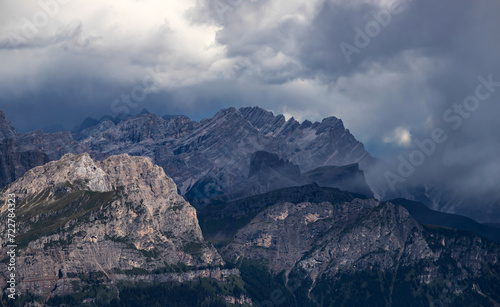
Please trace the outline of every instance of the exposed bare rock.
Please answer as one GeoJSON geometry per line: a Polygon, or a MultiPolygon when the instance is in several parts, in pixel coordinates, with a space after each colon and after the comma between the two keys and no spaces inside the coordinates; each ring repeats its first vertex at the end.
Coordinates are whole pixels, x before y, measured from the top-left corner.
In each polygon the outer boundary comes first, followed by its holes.
{"type": "Polygon", "coordinates": [[[89,151],[88,148],[74,140],[70,131],[63,131],[51,134],[49,133],[45,133],[40,130],[32,132],[18,135],[17,138],[21,149],[27,151],[40,151],[46,153],[51,160],[57,160],[67,153],[80,154],[89,151]]]}
{"type": "Polygon", "coordinates": [[[0,139],[0,186],[2,187],[12,182],[23,175],[27,171],[32,168],[46,163],[51,159],[43,152],[39,150],[32,150],[24,151],[16,139],[8,138],[0,139]]]}
{"type": "Polygon", "coordinates": [[[332,117],[316,123],[306,122],[301,124],[293,119],[286,121],[282,115],[275,116],[270,112],[256,107],[239,109],[231,108],[220,110],[213,117],[196,122],[182,116],[167,117],[161,118],[152,114],[148,114],[131,117],[117,123],[105,121],[81,131],[77,138],[81,144],[92,152],[98,152],[104,155],[109,155],[125,153],[151,157],[156,163],[164,168],[166,172],[177,184],[181,193],[184,194],[195,186],[209,186],[208,190],[213,192],[207,197],[234,192],[238,187],[247,182],[250,171],[251,156],[256,152],[263,151],[277,154],[279,158],[294,164],[303,172],[325,165],[342,165],[360,162],[362,168],[375,161],[365,150],[363,146],[345,129],[341,120],[332,117]]]}
{"type": "MultiPolygon", "coordinates": [[[[221,194],[241,193],[241,186],[254,184],[249,180],[252,156],[256,152],[265,151],[276,155],[281,159],[299,167],[302,174],[315,170],[326,171],[327,176],[335,166],[334,174],[342,167],[357,164],[361,173],[356,180],[359,184],[353,184],[352,176],[347,183],[337,182],[332,186],[367,195],[373,195],[379,199],[391,199],[401,197],[419,201],[433,209],[445,212],[466,215],[482,222],[497,222],[500,194],[496,191],[474,195],[467,191],[458,193],[445,187],[442,183],[430,182],[412,187],[412,184],[398,186],[396,191],[391,191],[384,174],[390,167],[372,157],[344,126],[341,119],[330,117],[314,123],[307,120],[301,123],[292,118],[288,120],[281,116],[257,107],[245,107],[240,109],[230,108],[221,110],[210,118],[196,122],[184,116],[157,116],[146,111],[136,116],[105,116],[99,120],[87,118],[74,133],[62,132],[50,134],[37,131],[24,134],[16,132],[6,120],[4,114],[0,113],[0,139],[16,139],[16,151],[14,155],[21,154],[38,155],[42,152],[55,161],[67,153],[79,154],[87,151],[94,159],[102,160],[110,156],[124,153],[149,157],[165,171],[176,183],[182,195],[194,195],[198,197],[211,197],[221,194]],[[480,203],[480,210],[475,209],[480,203]]],[[[28,169],[42,159],[38,156],[30,159],[15,157],[5,159],[0,169],[5,175],[0,178],[0,188],[20,177],[28,169]]],[[[270,189],[288,186],[293,179],[283,186],[266,185],[256,188],[251,188],[245,196],[266,192],[270,189]]],[[[339,176],[340,182],[345,177],[339,176]]]]}
{"type": "MultiPolygon", "coordinates": [[[[61,295],[72,291],[68,285],[69,280],[85,284],[85,276],[99,273],[106,280],[122,280],[122,275],[131,275],[130,280],[134,280],[134,272],[150,272],[155,280],[152,271],[175,272],[179,264],[190,267],[195,271],[200,267],[213,267],[223,264],[221,257],[213,247],[204,240],[197,219],[196,210],[179,195],[175,183],[166,175],[161,167],[155,165],[147,158],[124,155],[112,156],[103,161],[93,161],[88,154],[77,155],[67,154],[60,159],[32,169],[18,180],[2,190],[0,196],[3,200],[7,200],[7,194],[14,193],[16,197],[16,218],[18,230],[16,241],[18,248],[17,261],[21,264],[16,267],[20,291],[48,297],[51,293],[61,295]]],[[[5,201],[0,210],[1,220],[6,220],[7,206],[5,201]]],[[[0,267],[3,276],[7,277],[7,266],[3,261],[0,267]]],[[[0,241],[3,248],[8,244],[3,236],[0,241]]],[[[6,226],[5,222],[0,227],[2,234],[6,226]]],[[[165,275],[168,280],[178,275],[165,275]]]]}
{"type": "MultiPolygon", "coordinates": [[[[338,287],[337,282],[359,280],[360,276],[372,277],[372,275],[389,276],[387,281],[381,280],[374,284],[383,285],[386,281],[392,288],[396,284],[403,285],[405,276],[411,276],[414,284],[406,287],[417,289],[423,285],[438,285],[449,278],[458,280],[463,287],[472,287],[472,282],[486,278],[500,278],[497,274],[500,260],[500,248],[498,244],[487,241],[476,235],[438,228],[422,226],[413,219],[405,208],[389,203],[381,203],[372,199],[356,199],[349,202],[303,202],[299,203],[279,202],[261,212],[249,223],[238,231],[231,242],[223,251],[227,257],[237,259],[251,259],[264,262],[274,274],[282,273],[296,275],[302,273],[301,283],[307,284],[306,280],[310,280],[308,291],[314,291],[331,299],[337,296],[341,301],[357,290],[339,289],[337,294],[322,291],[338,287]]],[[[386,288],[383,295],[390,298],[400,296],[386,288]]]]}
{"type": "MultiPolygon", "coordinates": [[[[87,151],[92,158],[100,160],[110,156],[126,153],[131,155],[149,157],[157,164],[164,168],[165,172],[176,182],[180,192],[184,195],[191,190],[191,194],[200,194],[205,197],[238,192],[248,182],[251,171],[252,156],[257,152],[263,151],[275,154],[281,159],[296,166],[301,173],[320,167],[330,165],[340,166],[353,163],[360,163],[362,169],[367,168],[375,161],[364,149],[363,145],[359,142],[345,129],[341,120],[333,117],[314,123],[306,121],[301,124],[292,118],[287,121],[282,115],[275,115],[258,107],[237,109],[231,108],[220,110],[213,117],[196,122],[184,116],[166,116],[162,118],[152,114],[142,114],[121,119],[103,117],[101,120],[86,119],[77,132],[59,132],[51,135],[40,131],[15,135],[21,151],[42,151],[52,160],[57,160],[67,153],[79,154],[87,151]]],[[[285,186],[268,185],[252,190],[253,195],[285,186]]],[[[21,174],[17,174],[14,178],[6,179],[4,185],[18,178],[21,174]]],[[[10,125],[5,124],[5,130],[9,132],[10,125]]]]}
{"type": "Polygon", "coordinates": [[[6,119],[5,114],[4,112],[0,110],[0,140],[5,139],[5,138],[9,139],[15,138],[16,134],[16,131],[6,119]]]}
{"type": "Polygon", "coordinates": [[[329,202],[313,203],[307,202],[295,204],[289,202],[279,203],[265,210],[259,214],[247,225],[238,231],[233,240],[226,249],[227,255],[234,258],[243,257],[253,259],[265,259],[269,261],[269,267],[276,273],[294,267],[300,259],[314,247],[322,243],[317,241],[318,235],[328,232],[330,236],[339,233],[345,228],[353,224],[361,214],[366,214],[378,204],[375,200],[357,200],[333,205],[329,202]]]}

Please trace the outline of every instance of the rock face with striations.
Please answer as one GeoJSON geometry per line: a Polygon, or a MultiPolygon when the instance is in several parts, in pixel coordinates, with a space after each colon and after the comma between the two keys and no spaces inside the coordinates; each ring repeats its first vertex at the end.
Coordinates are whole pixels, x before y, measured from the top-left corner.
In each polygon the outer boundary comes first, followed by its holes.
{"type": "Polygon", "coordinates": [[[12,182],[23,175],[27,171],[32,168],[43,164],[49,161],[49,157],[41,150],[31,149],[25,148],[18,138],[19,135],[6,119],[4,113],[0,110],[0,188],[12,182]]]}
{"type": "MultiPolygon", "coordinates": [[[[249,180],[252,155],[261,151],[277,154],[278,158],[297,166],[302,174],[313,171],[315,178],[319,178],[323,184],[327,184],[333,175],[338,179],[333,186],[353,192],[373,195],[381,200],[402,197],[419,201],[433,209],[450,213],[463,214],[483,222],[498,222],[499,207],[496,200],[500,199],[500,193],[494,191],[474,196],[448,191],[445,186],[431,182],[419,187],[402,186],[392,193],[383,174],[390,168],[371,156],[345,127],[340,119],[331,116],[315,123],[308,121],[300,123],[293,119],[286,120],[283,115],[277,115],[257,107],[245,107],[240,109],[230,108],[219,111],[213,117],[196,122],[184,116],[158,116],[144,112],[136,116],[120,115],[114,118],[106,116],[98,120],[88,119],[74,132],[61,132],[49,134],[38,131],[24,134],[15,132],[0,112],[0,140],[12,140],[2,145],[0,161],[0,188],[23,175],[26,170],[49,160],[56,160],[68,153],[79,154],[87,151],[93,159],[102,160],[109,156],[126,153],[131,155],[150,157],[154,163],[163,167],[167,175],[173,179],[182,195],[189,195],[194,199],[207,198],[222,194],[240,193],[242,186],[253,186],[255,179],[249,180]],[[342,173],[355,163],[363,173],[350,177],[349,182],[338,182],[345,178],[342,173]],[[319,174],[318,170],[328,177],[319,174]]],[[[264,187],[248,189],[253,193],[267,192],[264,187]]],[[[297,180],[290,177],[286,186],[297,180]]],[[[270,190],[274,185],[266,185],[270,190]]]]}
{"type": "Polygon", "coordinates": [[[380,203],[373,199],[356,199],[346,202],[329,201],[292,203],[280,201],[264,210],[238,231],[223,252],[228,259],[252,259],[262,262],[276,275],[283,276],[284,283],[291,287],[297,298],[307,298],[301,302],[289,305],[305,305],[305,300],[312,306],[400,306],[411,300],[417,306],[454,302],[459,305],[463,304],[496,305],[500,300],[496,285],[500,280],[500,245],[471,234],[443,228],[422,226],[413,219],[405,208],[389,203],[380,203]]]}
{"type": "MultiPolygon", "coordinates": [[[[204,271],[195,271],[199,267],[209,267],[223,264],[221,257],[213,247],[204,240],[198,223],[196,210],[179,195],[175,183],[166,175],[161,167],[155,165],[147,158],[124,155],[112,156],[101,162],[92,160],[88,154],[74,155],[66,154],[61,159],[32,169],[15,182],[1,190],[0,197],[6,200],[9,193],[16,194],[16,219],[18,230],[16,241],[19,249],[17,255],[19,283],[18,290],[46,297],[54,294],[61,295],[77,290],[75,286],[84,287],[90,274],[102,277],[104,283],[112,284],[119,280],[125,281],[144,280],[134,275],[138,272],[148,273],[149,281],[188,280],[198,274],[209,276],[223,273],[204,271]],[[195,270],[191,275],[155,274],[151,272],[173,272],[178,265],[189,266],[195,270]]],[[[7,204],[3,203],[0,212],[1,220],[6,220],[7,204]]],[[[7,276],[7,265],[2,261],[0,268],[2,275],[7,276]]],[[[3,236],[0,240],[2,247],[7,244],[3,236]]],[[[4,232],[6,224],[1,224],[0,231],[4,232]]],[[[4,287],[5,279],[0,286],[4,287]]]]}
{"type": "MultiPolygon", "coordinates": [[[[290,187],[299,186],[312,183],[316,183],[323,187],[331,187],[371,197],[374,196],[365,180],[363,172],[359,169],[358,164],[353,164],[345,166],[326,166],[317,168],[303,174],[300,173],[300,168],[292,163],[279,158],[277,154],[261,151],[256,151],[251,157],[249,174],[247,180],[241,183],[233,185],[231,189],[231,194],[225,193],[229,198],[236,199],[249,196],[261,194],[270,191],[290,187]]],[[[193,200],[206,198],[210,195],[217,194],[212,190],[217,187],[222,195],[222,187],[216,185],[215,182],[209,180],[208,182],[199,181],[187,192],[186,197],[193,200]]]]}
{"type": "Polygon", "coordinates": [[[341,120],[333,117],[314,123],[306,121],[301,124],[292,118],[288,121],[281,115],[275,116],[271,112],[255,107],[238,109],[230,108],[221,110],[211,118],[195,122],[185,117],[180,116],[160,118],[152,114],[147,114],[129,118],[116,124],[110,121],[105,121],[79,132],[78,139],[81,145],[103,155],[126,153],[151,157],[156,163],[164,168],[166,172],[177,183],[181,193],[185,194],[194,187],[200,190],[199,186],[206,187],[207,197],[234,192],[235,188],[247,181],[250,170],[252,157],[257,152],[262,151],[277,154],[279,158],[298,166],[302,173],[326,165],[344,165],[359,162],[362,168],[370,165],[375,159],[368,154],[361,143],[357,141],[344,127],[341,120]]]}
{"type": "Polygon", "coordinates": [[[279,159],[290,162],[304,172],[323,166],[332,165],[340,166],[359,162],[362,169],[370,166],[376,160],[364,150],[363,145],[359,142],[345,129],[341,120],[333,117],[327,118],[320,122],[313,123],[306,121],[301,124],[293,118],[287,121],[281,114],[277,116],[258,107],[237,109],[233,108],[223,109],[210,118],[196,122],[184,116],[166,116],[162,118],[152,114],[142,114],[117,120],[113,120],[104,118],[100,121],[87,120],[80,131],[74,133],[62,132],[47,134],[37,131],[25,134],[19,134],[16,138],[24,151],[42,151],[52,160],[57,160],[66,153],[80,154],[87,151],[93,158],[101,160],[109,156],[126,153],[132,155],[149,157],[157,164],[163,167],[166,172],[177,184],[182,195],[194,188],[198,190],[191,193],[199,194],[200,186],[206,190],[202,196],[207,197],[234,192],[238,187],[247,182],[252,157],[256,152],[263,151],[278,155],[279,159]]]}
{"type": "Polygon", "coordinates": [[[15,138],[16,134],[16,131],[6,119],[5,114],[4,112],[0,110],[0,139],[10,139],[15,138]]]}

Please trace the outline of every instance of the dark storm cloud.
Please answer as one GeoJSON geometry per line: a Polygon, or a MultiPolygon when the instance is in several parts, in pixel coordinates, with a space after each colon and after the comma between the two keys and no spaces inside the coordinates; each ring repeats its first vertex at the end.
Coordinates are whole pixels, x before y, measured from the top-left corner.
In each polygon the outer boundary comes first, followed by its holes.
{"type": "MultiPolygon", "coordinates": [[[[145,97],[126,110],[134,114],[145,108],[159,114],[186,114],[197,119],[210,116],[222,107],[256,105],[302,119],[318,120],[329,115],[341,117],[352,132],[397,168],[399,154],[406,158],[416,147],[415,141],[430,138],[434,128],[442,128],[448,137],[405,182],[411,184],[429,180],[450,183],[451,190],[492,192],[500,178],[500,144],[497,134],[500,127],[500,90],[493,93],[455,129],[442,116],[476,91],[479,76],[500,81],[500,42],[498,38],[500,2],[496,1],[443,0],[439,1],[424,0],[402,1],[396,13],[387,13],[392,4],[388,1],[282,1],[198,0],[179,8],[181,2],[167,5],[157,1],[158,15],[142,15],[143,5],[133,1],[118,2],[82,17],[64,20],[63,7],[53,26],[28,42],[15,48],[8,44],[8,26],[0,38],[0,56],[4,61],[0,79],[0,107],[21,131],[58,124],[71,128],[85,117],[117,113],[112,103],[119,99],[119,106],[125,106],[123,95],[131,96],[153,69],[156,73],[155,81],[144,87],[145,97]],[[380,25],[374,36],[368,34],[375,21],[380,25]],[[346,57],[346,44],[357,50],[346,57]],[[361,35],[367,35],[369,42],[360,46],[361,35]],[[122,21],[134,18],[133,26],[122,21]],[[411,136],[407,143],[402,135],[411,136]]],[[[22,15],[30,17],[37,8],[22,15]]]]}
{"type": "MultiPolygon", "coordinates": [[[[315,13],[307,23],[294,16],[268,22],[265,17],[270,7],[270,1],[248,2],[227,10],[223,17],[224,28],[217,34],[217,41],[227,46],[228,57],[244,57],[250,59],[249,69],[257,67],[264,61],[263,49],[275,54],[282,53],[297,63],[293,78],[314,78],[330,85],[332,104],[339,104],[339,109],[348,108],[349,104],[356,103],[356,99],[348,99],[346,103],[338,102],[340,94],[347,92],[347,98],[361,97],[371,99],[377,107],[374,112],[366,114],[360,110],[356,115],[371,126],[355,125],[373,130],[367,139],[373,142],[376,135],[383,135],[393,128],[404,126],[412,135],[413,141],[428,139],[435,128],[443,129],[447,137],[446,143],[439,144],[431,156],[426,156],[424,164],[417,167],[411,177],[405,178],[405,184],[417,184],[423,181],[448,182],[451,189],[467,193],[492,194],[500,180],[500,140],[497,133],[500,129],[500,90],[495,92],[476,109],[457,115],[456,106],[475,93],[480,75],[486,78],[491,75],[494,81],[500,81],[500,43],[496,29],[500,29],[500,20],[496,15],[500,10],[500,3],[495,1],[439,1],[423,0],[419,1],[401,1],[402,5],[397,13],[387,14],[389,4],[351,3],[346,1],[324,1],[317,4],[315,13]],[[384,87],[373,88],[355,83],[361,76],[365,76],[364,82],[378,82],[390,73],[409,78],[408,83],[386,82],[384,87]],[[449,116],[461,116],[461,124],[455,130],[449,116]],[[341,46],[344,42],[357,50],[347,55],[341,46]],[[368,23],[379,20],[379,31],[367,28],[368,23]],[[362,46],[355,42],[361,40],[360,32],[370,41],[362,46]],[[262,27],[262,21],[243,16],[260,16],[268,26],[262,27]],[[377,34],[369,36],[368,31],[377,34]],[[377,101],[384,96],[384,102],[377,101]],[[378,117],[380,121],[369,118],[378,117]]],[[[312,106],[292,101],[290,107],[303,111],[312,106]]],[[[417,148],[414,143],[399,154],[406,158],[417,148]]],[[[391,162],[397,167],[400,162],[396,154],[391,162]]],[[[211,16],[221,17],[216,10],[212,7],[211,16]]],[[[282,79],[283,84],[290,79],[282,79]]]]}

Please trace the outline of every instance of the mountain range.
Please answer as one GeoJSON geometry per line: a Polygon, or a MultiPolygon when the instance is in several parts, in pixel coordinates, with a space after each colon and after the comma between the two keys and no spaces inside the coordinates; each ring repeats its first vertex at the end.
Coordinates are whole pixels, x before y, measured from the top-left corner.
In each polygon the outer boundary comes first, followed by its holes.
{"type": "MultiPolygon", "coordinates": [[[[433,201],[430,193],[408,188],[399,192],[407,198],[382,199],[396,195],[387,192],[377,174],[383,166],[383,162],[371,156],[337,118],[329,117],[320,122],[298,122],[256,107],[222,109],[212,117],[198,122],[183,116],[158,116],[145,111],[135,116],[104,117],[99,120],[88,118],[72,132],[44,133],[40,131],[18,133],[0,111],[0,198],[7,200],[9,194],[16,194],[17,249],[19,305],[71,306],[81,304],[119,306],[142,306],[167,301],[174,306],[400,306],[409,302],[414,306],[498,306],[500,302],[500,230],[490,216],[491,224],[482,224],[464,216],[437,211],[415,200],[433,201]]],[[[0,288],[7,288],[8,258],[5,252],[0,258],[0,288]]],[[[6,220],[9,212],[6,201],[0,209],[0,219],[6,220]]],[[[9,244],[3,236],[0,243],[4,249],[9,244]]],[[[453,210],[469,210],[456,205],[453,210]]],[[[5,222],[0,231],[7,231],[5,222]]]]}
{"type": "MultiPolygon", "coordinates": [[[[497,198],[478,195],[471,190],[460,196],[445,187],[442,183],[426,182],[416,185],[401,185],[395,192],[390,189],[383,174],[390,168],[386,163],[370,155],[361,143],[344,127],[342,120],[332,117],[313,123],[307,120],[301,123],[292,118],[286,120],[283,115],[276,115],[258,107],[244,107],[239,109],[231,108],[220,110],[211,118],[195,121],[180,115],[167,115],[160,117],[145,110],[137,115],[104,116],[99,120],[88,117],[71,132],[44,133],[40,130],[28,133],[17,133],[7,120],[4,113],[0,112],[0,187],[12,182],[31,168],[62,157],[66,153],[78,154],[87,152],[95,159],[102,160],[110,156],[124,153],[150,157],[154,163],[163,167],[167,175],[175,181],[181,194],[199,198],[207,198],[222,194],[241,193],[256,180],[267,176],[260,174],[250,179],[252,158],[255,153],[263,151],[276,155],[285,162],[297,166],[301,175],[310,172],[316,173],[315,181],[322,176],[316,172],[331,171],[324,167],[341,167],[357,164],[365,179],[360,179],[355,168],[349,177],[354,181],[341,184],[339,181],[322,184],[358,192],[365,190],[363,180],[371,190],[363,193],[385,200],[401,197],[421,202],[432,209],[454,214],[465,215],[481,222],[500,223],[500,209],[497,198]]],[[[283,174],[288,180],[273,180],[281,186],[267,184],[268,189],[285,187],[298,183],[303,185],[311,181],[296,174],[283,174]]],[[[265,192],[266,183],[257,183],[258,188],[246,194],[265,192]]],[[[271,177],[278,176],[280,170],[273,170],[271,177]]]]}
{"type": "MultiPolygon", "coordinates": [[[[257,152],[263,151],[276,155],[281,159],[296,166],[299,171],[303,173],[325,166],[343,166],[357,163],[361,170],[369,169],[376,161],[352,135],[345,129],[341,120],[334,117],[325,118],[321,123],[307,121],[300,123],[292,118],[287,121],[282,115],[276,116],[258,107],[237,109],[233,108],[221,110],[211,118],[196,122],[184,116],[166,116],[162,118],[152,114],[141,114],[136,116],[121,118],[104,117],[100,120],[86,119],[75,132],[59,132],[51,135],[38,131],[25,134],[18,133],[8,124],[2,112],[0,122],[5,140],[13,140],[16,146],[11,145],[7,151],[41,156],[38,164],[27,160],[17,161],[6,157],[0,168],[6,173],[15,168],[20,170],[3,178],[2,186],[12,182],[31,166],[60,158],[67,153],[79,154],[87,151],[93,158],[101,160],[112,155],[121,154],[138,155],[152,158],[155,164],[162,166],[167,174],[175,180],[181,194],[200,194],[203,198],[217,195],[238,192],[255,172],[250,169],[256,158],[263,158],[263,154],[255,156],[257,152]]],[[[354,166],[352,176],[354,181],[352,185],[365,185],[354,166]]],[[[294,181],[303,182],[305,178],[299,178],[300,174],[282,174],[294,181]]],[[[332,171],[332,169],[315,170],[317,177],[319,172],[332,171]]],[[[372,193],[363,186],[367,193],[372,193]]]]}
{"type": "MultiPolygon", "coordinates": [[[[176,184],[149,158],[126,155],[114,155],[102,161],[93,160],[87,152],[79,155],[67,154],[60,159],[29,170],[20,178],[0,191],[0,197],[6,200],[9,193],[16,195],[16,273],[18,277],[18,305],[72,306],[81,304],[117,306],[140,306],[169,302],[174,306],[260,306],[270,303],[286,306],[400,306],[405,302],[412,301],[415,307],[449,303],[471,306],[496,306],[500,300],[498,288],[500,284],[500,245],[469,232],[420,224],[404,206],[314,184],[285,188],[234,200],[229,196],[217,196],[196,209],[177,193],[176,184]]],[[[0,259],[0,288],[7,289],[9,255],[3,253],[0,259]]],[[[7,203],[0,208],[0,217],[5,221],[9,213],[7,203]]],[[[0,243],[4,248],[9,243],[2,236],[0,243]]],[[[0,230],[3,234],[7,226],[2,223],[0,230]]]]}

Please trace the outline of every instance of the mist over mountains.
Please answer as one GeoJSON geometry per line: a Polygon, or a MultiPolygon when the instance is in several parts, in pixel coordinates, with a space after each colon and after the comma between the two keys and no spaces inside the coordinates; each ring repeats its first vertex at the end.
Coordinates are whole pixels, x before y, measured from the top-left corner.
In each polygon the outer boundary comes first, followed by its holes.
{"type": "MultiPolygon", "coordinates": [[[[472,213],[494,223],[500,220],[495,212],[487,211],[489,203],[469,207],[465,200],[457,202],[439,185],[406,186],[396,191],[388,190],[383,174],[386,164],[370,155],[338,118],[329,117],[319,122],[289,120],[258,107],[222,109],[210,118],[197,121],[178,115],[157,116],[146,111],[134,116],[104,117],[99,120],[88,118],[72,131],[18,133],[0,112],[0,147],[1,197],[16,196],[18,285],[21,302],[31,302],[49,306],[72,305],[85,301],[100,305],[127,306],[127,301],[139,306],[175,298],[175,306],[202,306],[208,303],[218,306],[256,306],[278,297],[289,306],[328,306],[399,305],[410,299],[418,306],[448,302],[467,305],[477,301],[482,307],[499,303],[497,287],[500,278],[500,229],[460,215],[434,211],[435,204],[445,212],[472,213]]],[[[8,289],[8,265],[2,260],[0,287],[8,289]]],[[[4,202],[0,215],[6,218],[9,212],[4,202]]],[[[2,237],[0,243],[4,248],[9,243],[2,237]]]]}
{"type": "Polygon", "coordinates": [[[367,306],[500,306],[500,120],[499,1],[483,0],[297,0],[172,0],[90,0],[84,1],[44,0],[23,2],[3,1],[0,12],[0,205],[0,306],[35,306],[308,307],[367,306]]]}
{"type": "Polygon", "coordinates": [[[87,152],[96,159],[103,159],[112,155],[125,153],[149,157],[165,171],[177,183],[180,193],[190,198],[208,198],[222,194],[253,195],[280,188],[314,182],[384,199],[402,197],[422,202],[434,210],[465,215],[482,222],[500,223],[500,212],[496,196],[474,191],[459,194],[445,182],[436,182],[428,177],[419,181],[412,177],[392,190],[384,174],[388,171],[398,172],[384,162],[375,158],[366,151],[363,145],[344,126],[341,119],[330,117],[315,123],[306,120],[301,123],[292,118],[286,121],[283,115],[277,115],[257,107],[247,107],[239,109],[231,108],[220,110],[213,117],[196,122],[185,116],[167,115],[160,117],[145,110],[134,116],[104,116],[100,120],[88,118],[76,127],[73,132],[44,133],[40,130],[28,133],[17,133],[8,123],[4,115],[0,117],[2,138],[2,185],[10,183],[30,168],[61,157],[68,152],[76,154],[87,152]],[[338,176],[345,177],[341,180],[331,179],[338,176]],[[353,164],[359,165],[348,168],[353,164]]]}
{"type": "MultiPolygon", "coordinates": [[[[416,307],[449,302],[466,305],[494,306],[500,299],[498,293],[500,245],[474,233],[436,226],[447,220],[459,228],[465,225],[458,217],[426,211],[410,204],[409,209],[392,202],[381,202],[366,196],[312,184],[285,188],[247,197],[231,194],[193,202],[196,209],[177,193],[177,187],[160,166],[154,165],[149,158],[124,154],[111,156],[101,161],[93,160],[87,152],[79,155],[66,154],[60,159],[31,169],[17,180],[0,190],[0,196],[15,195],[18,230],[16,238],[16,290],[19,296],[13,305],[69,306],[83,303],[117,306],[144,306],[161,302],[177,306],[203,306],[208,303],[218,306],[258,306],[271,300],[290,306],[329,306],[400,305],[410,299],[416,307]],[[434,225],[423,225],[418,222],[429,222],[434,225]]],[[[4,290],[3,301],[12,285],[6,260],[10,253],[0,256],[0,287],[4,290]]],[[[0,211],[0,217],[7,218],[9,211],[5,202],[0,211]]],[[[270,159],[280,167],[291,168],[282,160],[270,159]]],[[[0,245],[7,246],[7,240],[1,236],[0,245]]],[[[7,224],[1,224],[0,231],[5,232],[7,224]]]]}

